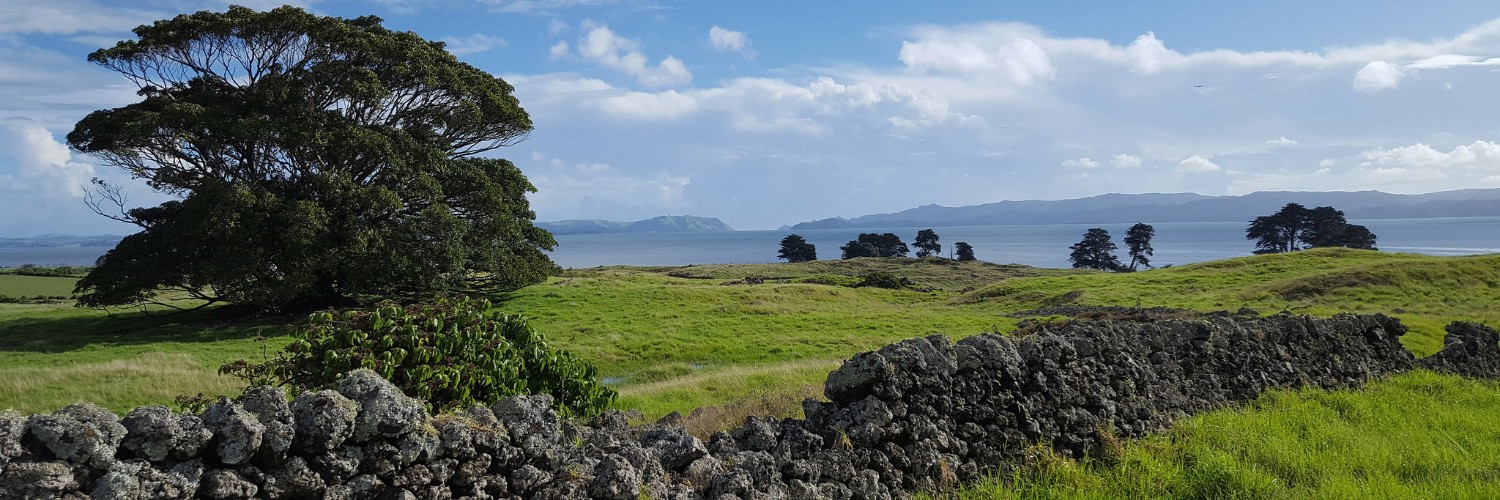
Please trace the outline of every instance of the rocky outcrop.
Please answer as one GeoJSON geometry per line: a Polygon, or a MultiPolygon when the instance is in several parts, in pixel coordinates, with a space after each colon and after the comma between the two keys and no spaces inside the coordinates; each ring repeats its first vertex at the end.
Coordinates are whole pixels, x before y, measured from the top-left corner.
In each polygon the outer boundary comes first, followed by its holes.
{"type": "MultiPolygon", "coordinates": [[[[122,419],[93,405],[75,405],[45,416],[0,412],[0,498],[602,498],[609,499],[784,498],[839,499],[904,497],[915,491],[940,490],[1018,462],[1038,442],[1075,457],[1098,452],[1110,436],[1133,436],[1162,429],[1179,416],[1249,401],[1271,387],[1353,388],[1382,376],[1411,369],[1415,361],[1398,343],[1406,328],[1389,317],[1341,315],[1326,319],[1282,315],[1265,318],[1227,315],[1197,319],[1081,322],[1034,326],[1026,336],[977,335],[954,343],[941,336],[911,339],[855,356],[827,377],[827,402],[806,401],[804,419],[749,418],[739,428],[701,440],[672,423],[630,427],[627,414],[609,412],[585,423],[560,420],[547,396],[523,396],[436,417],[371,371],[352,371],[337,390],[301,394],[291,401],[277,388],[253,388],[238,400],[220,399],[200,415],[175,414],[163,407],[137,408],[122,419]]],[[[1477,324],[1450,325],[1446,349],[1419,365],[1469,375],[1496,376],[1500,361],[1496,332],[1477,324]]]]}

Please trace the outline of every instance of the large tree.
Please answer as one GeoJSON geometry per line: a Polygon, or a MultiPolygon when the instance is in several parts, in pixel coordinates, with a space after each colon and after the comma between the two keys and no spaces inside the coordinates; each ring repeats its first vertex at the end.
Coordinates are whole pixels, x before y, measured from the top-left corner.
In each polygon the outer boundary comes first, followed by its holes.
{"type": "Polygon", "coordinates": [[[1154,236],[1154,226],[1142,223],[1136,223],[1128,229],[1124,238],[1131,260],[1128,269],[1132,271],[1136,271],[1138,264],[1150,268],[1150,257],[1154,255],[1154,250],[1151,244],[1151,240],[1154,236]]]}
{"type": "Polygon", "coordinates": [[[1113,253],[1117,248],[1107,231],[1101,228],[1092,228],[1087,230],[1080,242],[1070,246],[1071,252],[1069,259],[1072,263],[1072,268],[1081,268],[1107,270],[1119,270],[1122,266],[1118,259],[1113,253]]]}
{"type": "Polygon", "coordinates": [[[842,251],[842,258],[847,259],[858,257],[905,257],[909,250],[908,246],[896,235],[892,233],[860,233],[856,240],[851,240],[846,245],[839,247],[842,251]]]}
{"type": "Polygon", "coordinates": [[[1257,241],[1255,254],[1282,253],[1317,247],[1342,247],[1375,250],[1376,236],[1362,225],[1348,224],[1343,212],[1327,206],[1309,209],[1300,204],[1288,203],[1274,214],[1258,217],[1251,221],[1246,231],[1246,238],[1257,241]]]}
{"type": "Polygon", "coordinates": [[[790,234],[783,239],[780,244],[780,249],[778,253],[778,258],[791,263],[817,260],[815,245],[809,243],[800,235],[794,234],[790,234]]]}
{"type": "Polygon", "coordinates": [[[955,242],[956,256],[957,261],[974,261],[976,258],[973,251],[973,247],[967,242],[955,242]]]}
{"type": "Polygon", "coordinates": [[[940,255],[941,247],[939,243],[939,236],[931,229],[923,229],[918,232],[913,244],[917,249],[916,256],[920,258],[935,255],[940,255]]]}
{"type": "Polygon", "coordinates": [[[524,139],[533,125],[506,82],[454,58],[441,43],[386,29],[376,17],[349,19],[317,16],[289,6],[262,13],[234,5],[225,12],[199,12],[135,28],[136,38],[92,53],[88,60],[123,75],[138,88],[139,103],[90,113],[67,137],[70,145],[126,172],[173,199],[155,207],[128,208],[119,188],[97,181],[90,204],[99,212],[139,226],[142,231],[124,238],[77,287],[80,305],[101,306],[157,301],[163,292],[284,309],[318,307],[362,297],[419,294],[453,290],[512,289],[540,281],[557,269],[544,252],[556,244],[550,233],[536,227],[525,194],[536,190],[511,162],[480,155],[524,139]]]}

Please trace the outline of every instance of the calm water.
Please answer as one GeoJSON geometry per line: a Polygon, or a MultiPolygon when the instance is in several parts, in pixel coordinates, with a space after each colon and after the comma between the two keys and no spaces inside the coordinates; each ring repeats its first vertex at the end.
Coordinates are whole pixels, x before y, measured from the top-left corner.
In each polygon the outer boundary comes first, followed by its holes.
{"type": "MultiPolygon", "coordinates": [[[[559,245],[551,258],[566,269],[609,265],[668,265],[775,262],[780,240],[794,231],[740,231],[715,233],[571,235],[557,237],[559,245]]],[[[999,263],[1015,263],[1044,267],[1067,267],[1068,246],[1078,242],[1089,227],[1104,227],[1122,247],[1122,237],[1130,224],[1069,224],[1063,225],[936,227],[945,255],[958,240],[972,244],[979,259],[999,263]]],[[[1500,252],[1500,217],[1472,218],[1357,220],[1351,222],[1365,225],[1378,236],[1378,247],[1385,251],[1419,253],[1435,255],[1464,255],[1500,252]]],[[[1177,264],[1249,255],[1253,249],[1252,242],[1243,238],[1246,223],[1240,222],[1156,223],[1154,265],[1177,264]]],[[[109,247],[65,247],[57,248],[0,248],[0,268],[27,264],[50,265],[91,265],[109,247]]],[[[895,228],[795,231],[816,246],[820,259],[837,259],[840,255],[839,247],[863,232],[893,232],[910,244],[920,228],[895,228]]]]}

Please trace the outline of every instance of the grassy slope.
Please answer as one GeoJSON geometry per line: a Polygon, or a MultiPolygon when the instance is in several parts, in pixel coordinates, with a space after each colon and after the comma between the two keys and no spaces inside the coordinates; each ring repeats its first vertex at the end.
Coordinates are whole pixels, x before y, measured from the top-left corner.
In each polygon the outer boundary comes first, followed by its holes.
{"type": "Polygon", "coordinates": [[[52,277],[5,274],[0,274],[0,296],[18,297],[23,296],[29,297],[42,296],[71,296],[76,278],[52,277]]]}

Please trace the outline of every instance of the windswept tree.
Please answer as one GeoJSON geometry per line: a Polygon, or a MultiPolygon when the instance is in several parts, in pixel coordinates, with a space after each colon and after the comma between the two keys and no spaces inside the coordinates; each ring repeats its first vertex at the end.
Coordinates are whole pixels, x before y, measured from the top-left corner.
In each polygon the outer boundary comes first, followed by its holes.
{"type": "Polygon", "coordinates": [[[1343,212],[1327,206],[1309,209],[1300,204],[1288,203],[1275,214],[1258,217],[1252,221],[1246,231],[1246,238],[1257,241],[1255,254],[1282,253],[1317,247],[1343,247],[1376,250],[1376,236],[1362,225],[1348,224],[1343,212]]]}
{"type": "Polygon", "coordinates": [[[839,248],[843,251],[842,258],[847,259],[858,257],[905,257],[909,251],[907,245],[896,235],[892,233],[861,233],[856,240],[852,240],[839,248]]]}
{"type": "Polygon", "coordinates": [[[956,260],[963,262],[964,261],[972,261],[976,260],[972,246],[965,242],[956,242],[954,246],[956,253],[956,260]]]}
{"type": "Polygon", "coordinates": [[[1097,269],[1115,271],[1122,267],[1118,259],[1113,253],[1117,248],[1107,231],[1101,228],[1092,228],[1087,230],[1080,242],[1070,246],[1071,252],[1069,259],[1072,263],[1072,268],[1097,269]]]}
{"type": "Polygon", "coordinates": [[[124,76],[137,87],[140,102],[88,114],[67,137],[70,145],[174,198],[155,207],[128,208],[119,188],[96,180],[89,204],[98,212],[142,228],[124,239],[77,286],[80,305],[105,306],[154,302],[165,292],[286,310],[322,307],[371,296],[420,295],[457,290],[508,290],[538,282],[557,269],[544,252],[556,244],[551,234],[534,226],[526,195],[536,189],[510,161],[481,155],[524,139],[533,126],[506,81],[456,59],[441,43],[384,28],[376,16],[351,19],[317,16],[289,6],[262,13],[236,5],[225,12],[199,12],[135,28],[136,38],[90,54],[88,60],[124,76]]]}
{"type": "Polygon", "coordinates": [[[918,232],[913,244],[917,249],[916,256],[920,258],[935,255],[940,255],[941,249],[939,242],[939,236],[931,229],[923,229],[918,232]]]}
{"type": "Polygon", "coordinates": [[[1154,226],[1142,223],[1136,223],[1128,229],[1124,238],[1131,260],[1128,269],[1132,271],[1136,271],[1138,265],[1150,267],[1150,257],[1155,253],[1150,241],[1154,235],[1154,226]]]}
{"type": "Polygon", "coordinates": [[[817,260],[815,245],[808,243],[801,235],[791,234],[782,239],[780,246],[780,250],[778,254],[778,258],[791,263],[817,260]]]}

